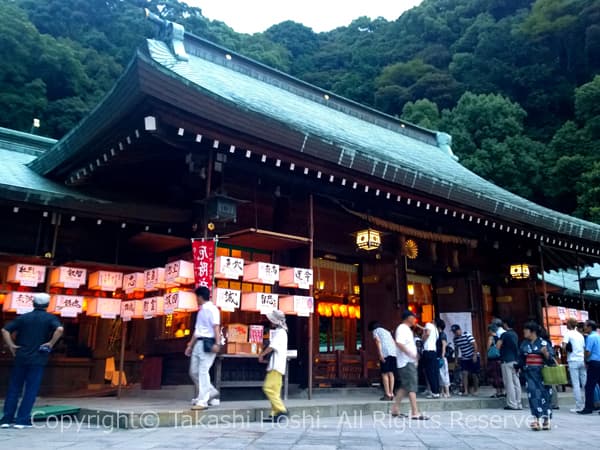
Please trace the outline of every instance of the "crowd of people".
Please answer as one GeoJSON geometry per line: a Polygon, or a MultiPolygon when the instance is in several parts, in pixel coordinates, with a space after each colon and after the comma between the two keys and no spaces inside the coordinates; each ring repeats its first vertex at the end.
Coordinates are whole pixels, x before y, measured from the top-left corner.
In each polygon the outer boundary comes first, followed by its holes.
{"type": "Polygon", "coordinates": [[[486,352],[486,379],[494,389],[492,398],[505,398],[505,410],[523,411],[523,386],[526,391],[532,420],[529,427],[533,430],[551,430],[552,411],[558,408],[557,386],[544,381],[545,368],[559,365],[555,349],[565,353],[575,402],[575,406],[569,411],[580,414],[590,414],[594,412],[600,390],[600,336],[597,331],[597,325],[592,319],[582,324],[571,318],[566,322],[567,330],[561,348],[554,348],[546,330],[534,320],[527,321],[522,327],[523,333],[520,341],[513,318],[495,319],[487,327],[488,334],[484,344],[480,347],[474,335],[457,324],[450,326],[452,341],[447,338],[445,322],[439,318],[422,326],[412,311],[406,311],[402,317],[402,321],[393,334],[378,322],[370,322],[369,327],[375,341],[380,363],[384,395],[381,400],[392,401],[391,414],[395,417],[408,417],[414,420],[429,420],[419,410],[417,399],[419,388],[419,372],[423,375],[426,397],[432,399],[449,398],[452,393],[462,396],[478,396],[481,370],[481,352],[486,352]],[[410,412],[408,416],[400,412],[400,404],[405,397],[409,398],[410,412]]]}

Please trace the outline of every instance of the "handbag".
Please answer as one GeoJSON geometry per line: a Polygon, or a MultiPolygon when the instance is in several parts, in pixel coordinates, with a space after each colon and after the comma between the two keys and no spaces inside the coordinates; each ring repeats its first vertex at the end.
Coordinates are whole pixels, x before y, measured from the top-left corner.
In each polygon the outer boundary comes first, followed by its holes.
{"type": "Polygon", "coordinates": [[[567,377],[566,365],[555,365],[553,366],[546,366],[542,368],[542,375],[543,381],[545,385],[564,385],[568,384],[567,377]]]}
{"type": "Polygon", "coordinates": [[[500,358],[500,352],[498,348],[494,345],[489,347],[487,354],[488,359],[496,359],[500,358]]]}

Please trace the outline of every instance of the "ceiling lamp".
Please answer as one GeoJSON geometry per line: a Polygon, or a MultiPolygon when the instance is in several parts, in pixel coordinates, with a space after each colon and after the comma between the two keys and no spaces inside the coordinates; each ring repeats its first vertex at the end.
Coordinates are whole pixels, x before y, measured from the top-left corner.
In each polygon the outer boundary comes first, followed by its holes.
{"type": "Polygon", "coordinates": [[[356,232],[356,244],[358,249],[369,251],[378,249],[381,245],[381,233],[378,231],[370,228],[356,232]]]}
{"type": "Polygon", "coordinates": [[[530,269],[528,264],[514,264],[510,266],[510,272],[511,278],[516,279],[528,279],[530,276],[530,269]]]}

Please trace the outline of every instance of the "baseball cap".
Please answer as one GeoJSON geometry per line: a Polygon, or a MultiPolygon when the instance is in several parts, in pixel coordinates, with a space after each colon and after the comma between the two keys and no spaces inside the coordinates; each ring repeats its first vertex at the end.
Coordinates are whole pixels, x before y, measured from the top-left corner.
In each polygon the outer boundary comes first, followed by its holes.
{"type": "Polygon", "coordinates": [[[461,329],[459,325],[457,324],[455,324],[451,326],[451,330],[452,332],[456,332],[456,331],[461,329]]]}
{"type": "Polygon", "coordinates": [[[34,307],[45,307],[49,305],[50,297],[48,294],[44,293],[36,293],[35,295],[34,293],[33,303],[34,307]]]}

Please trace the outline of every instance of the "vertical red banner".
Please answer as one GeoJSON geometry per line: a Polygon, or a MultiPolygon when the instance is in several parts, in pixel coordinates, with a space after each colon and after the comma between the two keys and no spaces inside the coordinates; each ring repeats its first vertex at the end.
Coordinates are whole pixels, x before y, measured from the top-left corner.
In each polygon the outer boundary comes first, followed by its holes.
{"type": "Polygon", "coordinates": [[[211,240],[201,241],[203,240],[193,240],[192,245],[195,283],[196,287],[203,286],[208,287],[212,293],[215,262],[215,241],[211,240]]]}

